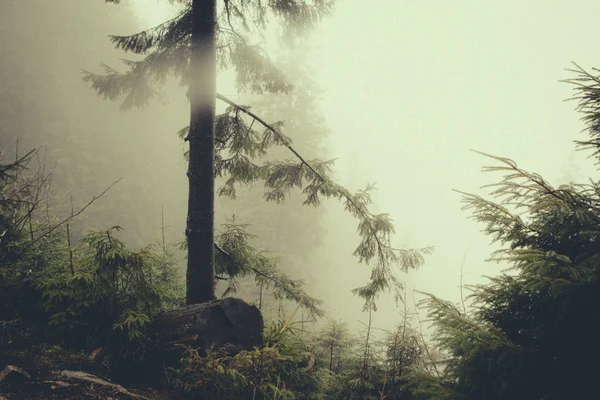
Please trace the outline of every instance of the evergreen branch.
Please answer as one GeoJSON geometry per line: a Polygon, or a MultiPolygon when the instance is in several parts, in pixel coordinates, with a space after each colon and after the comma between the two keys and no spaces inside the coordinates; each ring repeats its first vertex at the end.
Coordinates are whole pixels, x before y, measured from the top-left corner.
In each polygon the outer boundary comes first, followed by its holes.
{"type": "Polygon", "coordinates": [[[323,182],[326,182],[325,178],[314,169],[289,143],[289,139],[283,136],[280,132],[257,115],[252,112],[248,109],[235,103],[221,94],[217,94],[217,99],[218,99],[228,104],[237,110],[241,111],[248,115],[258,122],[278,137],[293,154],[300,160],[302,164],[306,165],[313,173],[316,176],[323,182]]]}
{"type": "Polygon", "coordinates": [[[287,188],[300,185],[302,178],[301,170],[302,166],[306,166],[321,185],[317,188],[311,188],[312,191],[319,190],[327,195],[345,199],[345,209],[359,220],[358,230],[363,239],[354,252],[361,262],[370,262],[376,255],[379,263],[372,269],[371,282],[367,285],[352,291],[366,300],[365,307],[369,305],[379,292],[393,285],[399,290],[402,286],[393,275],[390,268],[390,263],[396,262],[400,259],[404,267],[408,265],[415,267],[421,264],[423,260],[420,254],[428,254],[432,248],[426,248],[416,252],[406,251],[402,252],[400,257],[396,254],[399,250],[393,248],[390,243],[390,235],[395,232],[388,214],[373,215],[366,206],[370,203],[369,191],[373,189],[373,185],[369,185],[366,189],[354,195],[341,186],[333,183],[321,173],[310,163],[291,145],[291,141],[286,137],[275,127],[265,121],[247,108],[236,103],[221,94],[217,94],[217,98],[231,106],[235,110],[245,113],[275,135],[278,141],[291,151],[300,162],[299,166],[279,165],[271,164],[266,167],[271,170],[267,184],[276,190],[266,198],[280,201],[282,197],[281,191],[287,188]],[[413,261],[407,264],[407,260],[413,261]],[[294,168],[293,172],[288,170],[294,168]]]}
{"type": "MultiPolygon", "coordinates": [[[[320,301],[315,299],[308,295],[301,288],[297,287],[297,281],[292,281],[284,275],[278,277],[256,267],[247,264],[242,268],[238,268],[241,270],[246,269],[251,271],[258,276],[260,276],[275,284],[277,288],[283,291],[288,299],[292,299],[300,304],[316,316],[323,316],[324,314],[323,310],[319,307],[320,301]]],[[[219,244],[215,242],[213,247],[230,262],[234,264],[239,264],[238,260],[229,252],[222,248],[219,244]]],[[[232,288],[227,288],[228,293],[232,288]]]]}
{"type": "MultiPolygon", "coordinates": [[[[515,262],[515,269],[522,265],[514,257],[515,249],[525,247],[549,250],[557,247],[564,251],[564,244],[573,241],[565,227],[575,222],[579,226],[596,226],[600,221],[597,185],[564,185],[556,189],[537,174],[530,173],[518,167],[515,162],[507,158],[499,157],[476,151],[477,153],[498,161],[505,165],[484,167],[484,172],[497,171],[508,172],[499,183],[483,187],[496,187],[490,194],[501,200],[497,203],[485,199],[476,195],[460,192],[463,196],[464,209],[474,209],[472,218],[487,224],[485,231],[494,237],[492,241],[510,242],[510,248],[494,252],[490,260],[515,262]],[[527,209],[521,215],[508,211],[507,206],[527,209]]],[[[589,245],[582,242],[583,247],[589,245]]]]}
{"type": "MultiPolygon", "coordinates": [[[[284,136],[274,127],[270,124],[266,122],[260,117],[245,107],[237,104],[224,96],[220,94],[217,94],[217,99],[225,102],[237,110],[241,111],[248,115],[258,122],[278,137],[281,142],[300,160],[301,164],[306,166],[322,183],[328,183],[328,180],[322,175],[291,146],[288,139],[284,136]]],[[[339,187],[336,191],[343,197],[357,210],[363,211],[361,209],[352,197],[346,190],[339,187]]],[[[364,211],[360,213],[365,217],[373,217],[373,214],[364,211]]],[[[380,249],[383,247],[381,243],[377,238],[377,244],[380,249]]],[[[375,232],[371,227],[371,232],[376,238],[377,236],[375,232]]],[[[371,186],[367,190],[373,187],[371,186]]]]}
{"type": "MultiPolygon", "coordinates": [[[[517,178],[523,178],[535,184],[547,194],[552,196],[559,200],[564,200],[556,193],[558,192],[539,175],[534,173],[530,173],[518,167],[516,163],[513,160],[503,157],[494,156],[477,150],[470,150],[478,154],[497,160],[509,167],[484,167],[484,171],[491,171],[502,170],[515,171],[517,174],[506,176],[502,182],[495,184],[486,185],[483,187],[495,187],[500,186],[501,188],[492,194],[511,194],[519,196],[519,193],[510,193],[502,189],[506,187],[507,183],[517,178]]],[[[516,184],[516,189],[526,188],[531,190],[531,188],[516,184]]]]}
{"type": "MultiPolygon", "coordinates": [[[[582,150],[591,149],[593,155],[600,161],[600,76],[593,75],[585,70],[574,62],[575,69],[567,69],[567,71],[577,74],[575,78],[563,80],[562,82],[571,84],[575,86],[574,90],[576,94],[569,100],[575,100],[579,103],[575,109],[583,114],[582,119],[587,126],[588,135],[592,138],[587,141],[574,141],[582,150]]],[[[593,68],[592,71],[597,74],[600,70],[593,68]]]]}
{"type": "MultiPolygon", "coordinates": [[[[251,267],[248,268],[252,270],[252,271],[272,281],[276,284],[282,287],[285,285],[280,281],[277,278],[255,268],[251,267]]],[[[235,262],[235,261],[232,255],[221,247],[220,245],[215,242],[214,244],[214,248],[231,261],[235,262]]]]}
{"type": "Polygon", "coordinates": [[[160,48],[165,49],[175,44],[191,33],[191,8],[187,7],[186,9],[175,17],[151,28],[132,35],[125,36],[111,35],[109,36],[111,43],[115,44],[115,47],[126,52],[132,52],[136,54],[143,54],[153,48],[160,48]]]}

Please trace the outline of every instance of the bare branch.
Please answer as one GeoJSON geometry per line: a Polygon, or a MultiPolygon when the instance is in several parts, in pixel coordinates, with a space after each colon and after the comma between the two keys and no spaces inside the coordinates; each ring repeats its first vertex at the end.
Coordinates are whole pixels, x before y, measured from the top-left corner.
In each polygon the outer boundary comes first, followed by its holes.
{"type": "Polygon", "coordinates": [[[123,179],[119,177],[119,179],[110,184],[106,189],[97,196],[93,196],[91,200],[84,206],[75,213],[74,213],[72,209],[70,216],[66,218],[50,228],[44,233],[35,239],[31,241],[28,245],[24,247],[20,254],[15,258],[18,259],[30,248],[36,243],[40,240],[48,235],[52,232],[68,222],[82,213],[93,203],[102,196],[117,183],[123,179]]]}

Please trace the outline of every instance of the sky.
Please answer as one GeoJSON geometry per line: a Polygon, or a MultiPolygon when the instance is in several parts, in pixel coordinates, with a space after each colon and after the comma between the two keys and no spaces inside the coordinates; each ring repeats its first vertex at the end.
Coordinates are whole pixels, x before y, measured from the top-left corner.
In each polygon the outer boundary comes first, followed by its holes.
{"type": "Polygon", "coordinates": [[[490,239],[481,233],[483,226],[469,219],[469,212],[461,210],[461,196],[452,189],[483,195],[490,191],[479,187],[499,180],[500,175],[480,172],[491,160],[468,150],[473,149],[512,159],[521,167],[540,174],[548,181],[557,185],[571,181],[585,181],[597,171],[584,152],[575,152],[573,140],[586,138],[574,102],[564,102],[573,95],[572,86],[558,81],[575,76],[565,70],[575,62],[587,69],[600,65],[600,53],[595,52],[598,35],[594,16],[600,12],[600,3],[580,2],[505,1],[501,2],[461,1],[387,1],[369,2],[348,0],[339,2],[334,17],[324,23],[318,35],[320,81],[326,89],[323,109],[332,130],[331,145],[340,180],[348,186],[377,181],[376,208],[391,214],[396,222],[398,243],[406,247],[436,246],[436,250],[420,271],[411,274],[405,282],[410,297],[413,290],[428,292],[456,302],[460,301],[461,265],[465,284],[484,283],[483,275],[496,275],[502,267],[484,261],[495,248],[489,245],[490,239]]]}
{"type": "MultiPolygon", "coordinates": [[[[600,65],[600,53],[595,50],[600,31],[596,18],[600,13],[600,3],[591,1],[477,1],[339,0],[333,16],[325,20],[313,37],[314,59],[319,72],[318,81],[325,91],[321,106],[330,128],[330,157],[336,158],[335,177],[350,189],[358,189],[377,181],[373,211],[390,213],[396,224],[396,246],[408,248],[435,246],[435,251],[420,270],[402,276],[411,308],[421,290],[458,303],[461,299],[460,282],[474,284],[486,282],[483,277],[498,274],[503,267],[485,261],[494,249],[478,224],[469,218],[469,212],[461,210],[461,197],[455,190],[484,195],[490,191],[480,187],[498,181],[500,176],[480,171],[492,161],[470,149],[510,158],[528,171],[538,173],[555,186],[570,181],[583,182],[596,174],[596,168],[584,152],[576,152],[573,141],[587,138],[574,103],[565,101],[573,95],[572,86],[558,81],[575,76],[566,70],[576,62],[587,70],[600,65]]],[[[333,312],[350,321],[366,320],[360,313],[361,300],[340,294],[365,283],[370,270],[350,255],[358,241],[355,222],[334,203],[327,203],[328,216],[324,256],[323,286],[334,285],[336,290],[322,291],[333,312]]],[[[136,0],[142,25],[158,23],[170,14],[165,2],[136,0]]],[[[390,297],[381,298],[374,325],[389,329],[397,311],[390,297]]],[[[226,75],[219,82],[220,87],[231,85],[226,75]]]]}

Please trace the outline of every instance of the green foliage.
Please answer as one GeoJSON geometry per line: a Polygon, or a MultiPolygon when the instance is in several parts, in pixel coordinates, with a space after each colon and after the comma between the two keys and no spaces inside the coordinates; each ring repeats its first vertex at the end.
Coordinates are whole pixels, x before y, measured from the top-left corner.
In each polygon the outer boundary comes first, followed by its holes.
{"type": "Polygon", "coordinates": [[[517,377],[524,372],[519,368],[520,353],[523,349],[511,342],[501,330],[486,322],[463,314],[456,306],[451,303],[430,295],[420,305],[428,309],[428,317],[433,321],[436,328],[434,335],[434,344],[449,357],[431,370],[419,369],[412,372],[410,387],[417,393],[433,399],[478,398],[517,398],[517,391],[505,392],[505,383],[517,377]],[[468,391],[456,388],[458,380],[461,387],[469,387],[468,391]],[[471,387],[478,388],[471,391],[471,387]]]}
{"type": "Polygon", "coordinates": [[[315,347],[315,372],[321,375],[322,395],[327,399],[415,399],[406,385],[409,373],[415,367],[424,365],[423,344],[419,334],[411,328],[405,316],[394,331],[387,332],[377,340],[368,328],[366,334],[358,337],[350,335],[346,324],[332,320],[316,334],[315,347]]]}
{"type": "Polygon", "coordinates": [[[58,242],[63,238],[57,231],[51,230],[55,221],[48,215],[47,200],[50,177],[45,174],[39,160],[37,151],[33,151],[13,162],[0,164],[0,302],[4,305],[0,309],[0,319],[7,321],[15,319],[27,320],[34,325],[39,316],[30,310],[39,297],[39,293],[35,289],[35,279],[40,272],[63,259],[63,252],[59,250],[58,242]]]}
{"type": "Polygon", "coordinates": [[[400,399],[413,399],[411,391],[405,387],[409,371],[414,367],[421,364],[421,348],[422,344],[411,330],[405,327],[400,326],[393,332],[386,332],[385,336],[379,340],[371,340],[366,342],[364,337],[361,341],[354,341],[352,350],[344,368],[338,376],[338,388],[343,394],[340,398],[355,399],[379,399],[383,398],[400,399]]]}
{"type": "Polygon", "coordinates": [[[106,344],[110,341],[123,348],[121,355],[132,356],[145,345],[144,329],[153,316],[161,310],[178,305],[182,297],[181,288],[175,273],[176,253],[166,248],[160,250],[152,245],[136,251],[128,250],[123,242],[114,236],[117,226],[106,231],[90,233],[71,249],[69,233],[61,229],[65,221],[58,221],[50,215],[48,204],[48,177],[40,170],[27,171],[33,152],[15,162],[0,165],[0,218],[3,234],[0,241],[0,298],[5,306],[0,314],[3,326],[0,344],[17,344],[12,339],[21,329],[21,336],[27,336],[29,341],[42,340],[61,343],[80,349],[106,344]]]}
{"type": "Polygon", "coordinates": [[[60,264],[46,270],[39,278],[37,286],[43,294],[42,306],[50,315],[49,325],[55,327],[55,332],[59,337],[82,338],[87,346],[104,345],[113,336],[113,332],[120,333],[119,339],[125,339],[124,346],[131,342],[132,348],[143,347],[146,341],[144,329],[154,315],[165,309],[179,304],[182,296],[171,261],[151,246],[135,251],[128,250],[123,242],[113,235],[120,227],[114,227],[106,231],[94,232],[83,238],[79,247],[75,249],[73,265],[60,264]]]}
{"type": "Polygon", "coordinates": [[[292,326],[283,321],[272,324],[265,329],[264,346],[250,351],[243,351],[234,356],[229,355],[226,348],[215,351],[205,357],[200,357],[195,350],[189,348],[183,358],[183,366],[174,372],[176,389],[186,398],[201,399],[308,399],[317,398],[320,387],[320,376],[311,370],[309,349],[297,336],[292,326]]]}
{"type": "Polygon", "coordinates": [[[215,259],[216,270],[217,274],[227,274],[229,278],[229,285],[224,295],[236,292],[238,283],[237,279],[248,275],[253,274],[257,285],[267,289],[271,288],[275,299],[285,299],[293,301],[305,308],[312,314],[316,316],[323,316],[324,312],[320,307],[322,302],[308,295],[302,287],[303,281],[290,278],[279,269],[277,259],[269,256],[266,251],[260,251],[251,246],[247,241],[254,236],[247,232],[247,226],[238,224],[233,219],[228,223],[223,225],[223,232],[217,238],[219,252],[217,252],[215,259]]]}
{"type": "MultiPolygon", "coordinates": [[[[490,186],[496,201],[488,200],[476,195],[464,194],[465,208],[472,209],[474,218],[486,225],[485,232],[505,246],[491,256],[491,260],[511,263],[511,270],[490,279],[489,283],[473,287],[471,298],[475,307],[468,315],[452,304],[430,295],[424,302],[436,330],[434,338],[438,347],[448,355],[442,369],[434,371],[417,370],[411,378],[415,391],[433,399],[554,399],[593,398],[597,391],[594,370],[600,351],[597,338],[600,333],[600,319],[594,311],[600,304],[600,279],[598,237],[600,218],[600,185],[592,179],[589,184],[570,184],[555,188],[540,176],[521,169],[510,159],[488,156],[499,163],[485,170],[505,173],[504,178],[498,183],[490,186]]],[[[582,144],[594,147],[597,156],[597,79],[580,69],[580,77],[574,81],[592,140],[582,144]]]]}

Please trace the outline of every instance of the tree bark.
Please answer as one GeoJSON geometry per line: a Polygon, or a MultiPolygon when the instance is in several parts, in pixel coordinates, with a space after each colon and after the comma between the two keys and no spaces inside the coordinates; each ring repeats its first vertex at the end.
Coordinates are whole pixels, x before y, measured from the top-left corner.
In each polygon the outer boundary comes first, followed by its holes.
{"type": "Polygon", "coordinates": [[[253,348],[262,346],[264,322],[260,311],[257,307],[237,298],[226,298],[200,304],[188,305],[158,314],[149,327],[149,334],[157,345],[159,350],[166,353],[171,351],[175,353],[174,361],[180,360],[183,350],[181,344],[189,345],[194,348],[199,348],[204,352],[209,352],[227,345],[231,345],[231,351],[249,350],[253,348]]]}
{"type": "Polygon", "coordinates": [[[189,145],[189,162],[187,174],[189,181],[188,214],[186,228],[186,234],[188,242],[188,261],[186,279],[186,304],[195,304],[213,300],[215,296],[214,247],[214,130],[216,93],[216,52],[215,39],[216,17],[216,0],[193,0],[192,4],[193,20],[189,94],[191,109],[190,128],[188,137],[189,145]]]}

